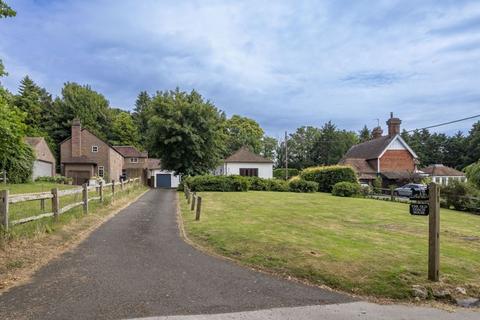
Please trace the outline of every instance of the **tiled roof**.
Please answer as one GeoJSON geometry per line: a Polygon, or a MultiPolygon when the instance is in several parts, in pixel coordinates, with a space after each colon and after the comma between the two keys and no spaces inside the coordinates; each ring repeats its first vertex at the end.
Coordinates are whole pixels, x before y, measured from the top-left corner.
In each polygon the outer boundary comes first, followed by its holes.
{"type": "Polygon", "coordinates": [[[252,152],[246,147],[242,147],[230,156],[223,161],[228,162],[237,162],[242,163],[240,162],[257,163],[273,163],[273,161],[265,158],[252,152]]]}
{"type": "Polygon", "coordinates": [[[378,138],[355,145],[350,148],[345,155],[344,159],[352,158],[357,159],[375,159],[379,157],[385,149],[395,137],[385,136],[381,136],[383,137],[378,138]]]}
{"type": "Polygon", "coordinates": [[[113,146],[114,149],[119,152],[122,156],[127,157],[145,158],[148,157],[148,152],[140,152],[136,147],[132,146],[113,146]]]}
{"type": "Polygon", "coordinates": [[[44,139],[43,137],[25,137],[24,140],[27,144],[29,144],[32,148],[34,147],[44,139]]]}
{"type": "Polygon", "coordinates": [[[436,165],[431,165],[425,168],[421,169],[423,172],[433,176],[464,176],[466,175],[462,172],[450,167],[439,164],[434,164],[436,165]]]}
{"type": "Polygon", "coordinates": [[[338,163],[344,165],[348,165],[354,168],[358,175],[359,179],[375,179],[376,177],[376,173],[375,169],[370,166],[368,162],[364,159],[359,159],[350,158],[346,159],[343,159],[338,163]]]}

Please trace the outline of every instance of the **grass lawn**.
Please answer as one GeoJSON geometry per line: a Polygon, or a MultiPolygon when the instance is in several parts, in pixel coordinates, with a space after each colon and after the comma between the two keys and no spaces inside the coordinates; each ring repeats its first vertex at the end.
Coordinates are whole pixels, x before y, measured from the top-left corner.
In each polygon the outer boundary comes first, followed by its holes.
{"type": "Polygon", "coordinates": [[[245,264],[304,279],[316,284],[324,284],[350,292],[375,296],[402,299],[411,298],[411,286],[417,284],[435,288],[463,286],[473,295],[480,295],[480,217],[445,209],[441,209],[441,255],[440,284],[433,284],[427,280],[428,217],[412,216],[408,213],[408,205],[399,203],[367,199],[334,197],[324,193],[305,194],[272,192],[250,192],[226,193],[202,192],[202,219],[197,223],[181,193],[181,209],[186,230],[190,238],[220,254],[233,258],[245,264]]]}
{"type": "Polygon", "coordinates": [[[29,193],[44,192],[51,191],[51,189],[56,187],[62,190],[72,188],[80,186],[76,186],[46,182],[29,182],[31,183],[17,184],[0,184],[0,190],[8,189],[10,194],[18,194],[29,193]]]}

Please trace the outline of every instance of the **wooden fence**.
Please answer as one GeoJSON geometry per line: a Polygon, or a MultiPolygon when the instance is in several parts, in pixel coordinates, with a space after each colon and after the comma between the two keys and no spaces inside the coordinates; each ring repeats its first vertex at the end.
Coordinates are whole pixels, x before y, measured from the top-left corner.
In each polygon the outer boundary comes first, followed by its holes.
{"type": "Polygon", "coordinates": [[[200,218],[202,207],[202,197],[198,196],[197,196],[195,192],[193,192],[185,186],[184,191],[187,202],[190,206],[191,211],[195,211],[195,219],[199,222],[200,218]]]}
{"type": "Polygon", "coordinates": [[[54,188],[49,192],[45,192],[24,194],[14,194],[10,195],[8,190],[0,190],[0,225],[4,231],[8,231],[9,227],[41,219],[47,217],[56,217],[76,207],[83,206],[83,213],[88,214],[89,201],[98,200],[102,203],[104,200],[104,191],[108,188],[111,192],[111,198],[114,202],[116,192],[120,191],[127,190],[137,185],[140,185],[140,179],[136,178],[125,181],[117,182],[113,181],[106,184],[102,183],[98,186],[89,186],[85,184],[80,188],[61,190],[54,188]],[[31,201],[40,201],[40,209],[45,210],[45,200],[50,200],[52,212],[44,213],[10,221],[10,205],[13,204],[31,201]],[[60,199],[64,196],[82,194],[82,200],[68,204],[63,207],[60,204],[60,199]],[[89,197],[89,191],[95,190],[97,196],[89,197]]]}

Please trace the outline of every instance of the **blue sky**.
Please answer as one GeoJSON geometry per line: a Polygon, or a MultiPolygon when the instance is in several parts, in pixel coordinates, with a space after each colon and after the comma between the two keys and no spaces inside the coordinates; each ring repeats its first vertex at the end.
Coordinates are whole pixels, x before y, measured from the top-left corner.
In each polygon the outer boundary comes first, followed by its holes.
{"type": "MultiPolygon", "coordinates": [[[[338,1],[192,1],[50,0],[9,0],[9,4],[19,12],[16,18],[0,20],[0,53],[9,74],[1,83],[16,93],[19,80],[27,74],[55,95],[59,93],[64,82],[71,81],[90,85],[108,98],[112,106],[130,110],[139,91],[144,90],[151,92],[179,87],[185,90],[196,89],[229,115],[238,114],[254,118],[272,136],[280,137],[284,130],[290,131],[302,125],[319,126],[330,119],[341,128],[358,131],[364,124],[373,127],[378,117],[383,125],[391,110],[403,120],[402,128],[413,129],[480,113],[480,1],[442,0],[338,1]]],[[[473,120],[441,128],[437,131],[449,133],[470,128],[473,120]]]]}

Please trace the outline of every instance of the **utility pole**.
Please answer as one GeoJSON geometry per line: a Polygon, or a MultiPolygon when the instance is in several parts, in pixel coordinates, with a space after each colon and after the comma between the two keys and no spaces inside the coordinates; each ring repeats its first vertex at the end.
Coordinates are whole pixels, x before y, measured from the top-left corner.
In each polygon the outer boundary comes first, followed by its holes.
{"type": "Polygon", "coordinates": [[[288,142],[287,131],[285,131],[285,177],[287,181],[288,179],[288,142]]]}

